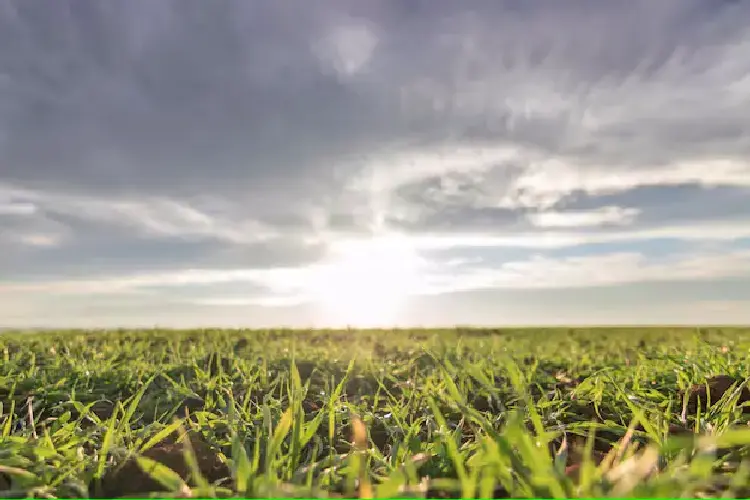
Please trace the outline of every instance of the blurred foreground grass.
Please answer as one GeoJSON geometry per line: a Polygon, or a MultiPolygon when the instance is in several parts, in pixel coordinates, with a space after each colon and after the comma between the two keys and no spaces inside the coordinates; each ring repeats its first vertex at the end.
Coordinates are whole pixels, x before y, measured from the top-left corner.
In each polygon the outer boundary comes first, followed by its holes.
{"type": "Polygon", "coordinates": [[[611,328],[595,329],[336,331],[130,331],[7,333],[0,337],[0,495],[7,497],[167,496],[242,497],[550,497],[605,496],[674,497],[750,496],[750,433],[746,381],[750,374],[750,328],[611,328]]]}

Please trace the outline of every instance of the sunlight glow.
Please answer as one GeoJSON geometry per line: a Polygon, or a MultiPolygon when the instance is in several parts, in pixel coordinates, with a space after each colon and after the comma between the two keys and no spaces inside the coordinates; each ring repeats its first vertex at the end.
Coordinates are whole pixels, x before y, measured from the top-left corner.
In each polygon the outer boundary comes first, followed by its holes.
{"type": "Polygon", "coordinates": [[[331,259],[318,268],[310,285],[314,300],[319,306],[326,322],[335,326],[370,327],[391,326],[398,321],[398,316],[410,294],[416,288],[420,276],[419,269],[421,261],[416,253],[408,246],[397,240],[375,240],[377,241],[356,242],[341,246],[331,259]]]}

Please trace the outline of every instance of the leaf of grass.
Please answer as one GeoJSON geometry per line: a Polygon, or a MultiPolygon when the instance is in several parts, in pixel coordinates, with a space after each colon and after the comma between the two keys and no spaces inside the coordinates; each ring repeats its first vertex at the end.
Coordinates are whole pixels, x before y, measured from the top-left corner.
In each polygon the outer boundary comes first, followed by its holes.
{"type": "Polygon", "coordinates": [[[268,475],[272,472],[271,464],[280,451],[283,442],[290,430],[293,419],[292,408],[288,408],[283,414],[279,422],[273,432],[273,434],[267,448],[266,459],[266,469],[268,475]]]}
{"type": "Polygon", "coordinates": [[[94,478],[97,479],[102,479],[110,449],[114,441],[118,419],[119,406],[116,406],[114,411],[109,420],[108,425],[103,438],[99,453],[98,462],[94,478]]]}
{"type": "Polygon", "coordinates": [[[177,492],[181,493],[190,492],[190,488],[180,476],[173,470],[157,461],[144,456],[137,456],[135,459],[138,465],[144,473],[171,492],[177,492]]]}
{"type": "Polygon", "coordinates": [[[462,498],[471,498],[474,496],[475,486],[470,480],[466,470],[465,465],[455,441],[452,437],[445,438],[444,434],[448,429],[446,421],[432,397],[428,397],[427,402],[439,427],[444,432],[440,432],[441,440],[446,447],[449,457],[453,463],[459,480],[461,484],[462,498]]]}
{"type": "Polygon", "coordinates": [[[140,447],[140,454],[150,449],[164,440],[173,433],[178,431],[183,425],[183,419],[175,419],[171,424],[162,429],[151,437],[147,442],[140,447]]]}

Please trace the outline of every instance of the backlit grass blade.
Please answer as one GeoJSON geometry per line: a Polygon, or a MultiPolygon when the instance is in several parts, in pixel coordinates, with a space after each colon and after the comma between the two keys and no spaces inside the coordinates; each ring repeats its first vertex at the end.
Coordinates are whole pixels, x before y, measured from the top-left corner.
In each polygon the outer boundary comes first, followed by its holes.
{"type": "Polygon", "coordinates": [[[470,480],[466,470],[465,465],[455,441],[452,437],[445,437],[445,433],[449,430],[447,424],[440,410],[432,397],[428,397],[427,402],[441,431],[441,441],[446,447],[450,458],[455,468],[459,480],[461,484],[461,492],[463,498],[471,498],[474,496],[475,486],[470,480]]]}
{"type": "Polygon", "coordinates": [[[191,497],[192,493],[189,487],[179,475],[168,467],[156,461],[144,456],[139,456],[134,459],[142,471],[169,491],[175,493],[179,493],[183,496],[187,497],[191,497]]]}
{"type": "Polygon", "coordinates": [[[266,459],[267,474],[272,474],[271,465],[280,451],[284,440],[290,431],[294,416],[292,412],[292,408],[288,408],[283,414],[276,427],[273,431],[272,436],[267,448],[266,459]]]}
{"type": "Polygon", "coordinates": [[[171,435],[171,434],[176,433],[181,429],[184,423],[182,419],[175,419],[172,423],[159,431],[155,434],[139,448],[139,452],[142,453],[150,449],[163,441],[171,435]]]}
{"type": "Polygon", "coordinates": [[[100,446],[98,461],[96,471],[94,475],[95,479],[101,479],[104,473],[109,452],[115,438],[117,424],[118,420],[119,406],[116,406],[114,412],[110,418],[103,438],[101,448],[100,446]]]}

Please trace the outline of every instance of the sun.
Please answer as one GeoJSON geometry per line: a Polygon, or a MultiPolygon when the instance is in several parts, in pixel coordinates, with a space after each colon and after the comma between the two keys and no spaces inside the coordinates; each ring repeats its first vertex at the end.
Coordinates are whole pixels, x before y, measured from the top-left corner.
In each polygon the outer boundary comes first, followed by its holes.
{"type": "Polygon", "coordinates": [[[318,268],[310,285],[310,291],[327,325],[334,326],[371,327],[392,326],[398,321],[398,317],[418,280],[419,260],[415,252],[402,242],[389,240],[350,243],[340,246],[331,258],[318,268]]]}

